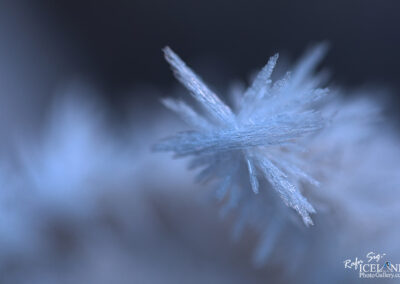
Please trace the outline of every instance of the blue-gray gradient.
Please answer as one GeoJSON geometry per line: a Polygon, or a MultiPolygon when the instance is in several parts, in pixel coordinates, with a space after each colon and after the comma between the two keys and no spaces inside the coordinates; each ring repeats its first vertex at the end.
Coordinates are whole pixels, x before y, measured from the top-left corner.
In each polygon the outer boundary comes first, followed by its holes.
{"type": "Polygon", "coordinates": [[[0,283],[140,283],[363,283],[373,265],[386,270],[400,263],[398,216],[400,212],[400,139],[398,131],[400,43],[399,1],[234,1],[222,0],[186,1],[182,0],[52,1],[0,0],[0,283]],[[166,49],[167,58],[185,89],[175,79],[161,51],[168,45],[203,79],[205,84],[180,61],[170,49],[166,49]],[[225,180],[229,184],[235,179],[237,196],[220,185],[225,180]],[[154,148],[175,152],[177,159],[171,153],[153,152],[154,148]],[[183,121],[160,103],[183,116],[183,121]],[[318,58],[313,64],[299,58],[318,58]],[[189,154],[195,158],[194,162],[183,156],[189,154]],[[197,165],[206,171],[192,171],[197,165]]]}

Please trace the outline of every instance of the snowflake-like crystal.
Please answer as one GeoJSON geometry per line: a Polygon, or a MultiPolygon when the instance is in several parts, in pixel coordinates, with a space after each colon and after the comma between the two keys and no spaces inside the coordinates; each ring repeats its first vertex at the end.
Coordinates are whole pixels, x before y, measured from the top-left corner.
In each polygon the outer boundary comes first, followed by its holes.
{"type": "Polygon", "coordinates": [[[307,226],[314,224],[309,213],[315,213],[315,209],[300,192],[299,181],[305,181],[318,186],[318,182],[302,170],[291,156],[292,152],[299,151],[299,141],[321,129],[326,122],[317,110],[317,103],[329,90],[319,88],[323,76],[312,77],[312,72],[324,53],[326,46],[320,45],[307,53],[292,72],[287,72],[281,79],[274,82],[270,79],[278,58],[278,54],[271,57],[266,65],[258,74],[249,88],[241,96],[235,95],[235,112],[204,84],[205,83],[168,47],[164,48],[165,57],[171,66],[177,79],[189,90],[191,95],[201,105],[203,112],[201,114],[183,101],[171,99],[163,100],[164,105],[181,116],[193,130],[182,132],[157,144],[155,148],[160,151],[173,151],[178,157],[193,156],[191,168],[204,167],[197,178],[201,181],[216,179],[221,181],[217,194],[221,198],[229,194],[229,206],[234,207],[243,195],[237,190],[232,190],[234,184],[243,178],[243,168],[248,178],[247,183],[254,193],[272,188],[277,192],[286,205],[297,211],[307,226]],[[268,182],[271,187],[260,188],[260,177],[268,182]]]}

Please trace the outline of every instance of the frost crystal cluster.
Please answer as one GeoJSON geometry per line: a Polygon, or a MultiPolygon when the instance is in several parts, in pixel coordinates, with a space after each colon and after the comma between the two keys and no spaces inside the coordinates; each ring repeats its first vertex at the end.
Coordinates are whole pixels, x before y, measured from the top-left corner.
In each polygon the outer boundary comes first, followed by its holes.
{"type": "Polygon", "coordinates": [[[164,105],[182,117],[192,130],[179,133],[159,143],[155,148],[160,151],[173,151],[177,157],[192,156],[190,168],[203,168],[198,176],[198,181],[218,180],[217,197],[225,202],[223,210],[234,208],[252,198],[249,194],[259,198],[270,198],[271,194],[266,195],[258,194],[264,191],[271,192],[275,191],[286,205],[294,209],[301,217],[305,225],[313,225],[310,213],[315,213],[315,209],[302,193],[302,184],[307,183],[313,186],[318,186],[318,182],[305,171],[300,160],[295,158],[297,153],[304,151],[304,138],[311,136],[324,127],[326,121],[318,110],[321,100],[329,90],[320,88],[324,75],[312,77],[312,73],[325,51],[325,45],[320,45],[310,50],[297,65],[292,72],[287,72],[280,80],[272,81],[271,76],[278,59],[278,54],[271,57],[266,65],[258,74],[250,86],[242,93],[234,92],[232,109],[225,103],[168,47],[164,48],[165,57],[171,66],[177,79],[188,89],[191,95],[199,104],[201,108],[194,108],[182,101],[173,99],[163,99],[164,105]]]}

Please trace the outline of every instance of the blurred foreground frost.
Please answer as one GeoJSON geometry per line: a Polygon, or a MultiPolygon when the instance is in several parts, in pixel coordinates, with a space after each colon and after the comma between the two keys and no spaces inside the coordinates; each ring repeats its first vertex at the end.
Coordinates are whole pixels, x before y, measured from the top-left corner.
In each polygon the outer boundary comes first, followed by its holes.
{"type": "MultiPolygon", "coordinates": [[[[271,124],[270,113],[283,112],[275,118],[280,124],[267,130],[276,133],[267,151],[247,149],[260,146],[244,140],[234,144],[227,139],[236,129],[219,136],[228,142],[220,146],[210,139],[206,149],[201,145],[191,148],[189,136],[203,141],[211,136],[196,134],[182,134],[187,143],[176,152],[190,149],[207,157],[196,161],[212,166],[210,156],[218,154],[228,144],[241,153],[234,158],[243,159],[239,169],[231,178],[238,184],[229,191],[218,189],[219,197],[224,204],[221,213],[225,218],[223,222],[215,218],[219,205],[212,202],[199,202],[200,190],[221,188],[211,175],[224,176],[228,170],[236,167],[235,163],[216,157],[216,163],[223,163],[203,178],[211,181],[207,186],[192,184],[194,175],[185,169],[186,160],[171,161],[168,155],[150,153],[150,146],[159,139],[177,131],[186,130],[184,126],[158,106],[146,104],[145,113],[133,101],[130,120],[121,126],[112,122],[106,108],[89,89],[78,86],[58,95],[50,109],[44,112],[42,121],[31,131],[15,128],[12,133],[2,124],[2,145],[10,145],[7,151],[1,151],[0,174],[0,283],[263,283],[267,282],[326,283],[355,282],[358,276],[343,269],[343,260],[375,250],[386,253],[394,261],[400,260],[398,240],[400,232],[395,224],[399,215],[400,155],[398,135],[381,115],[381,102],[374,98],[378,95],[364,90],[345,99],[340,90],[332,89],[324,100],[314,101],[313,96],[322,97],[324,90],[306,93],[323,83],[323,77],[310,77],[300,66],[307,63],[310,72],[313,61],[304,60],[274,89],[272,82],[266,81],[268,88],[259,83],[269,76],[277,58],[273,58],[243,98],[235,96],[233,111],[217,104],[212,109],[222,108],[222,115],[213,115],[212,120],[193,118],[196,114],[186,103],[169,100],[163,101],[171,108],[184,112],[184,118],[195,123],[195,129],[218,128],[243,106],[242,99],[255,105],[242,116],[247,125],[255,126],[261,117],[271,124]],[[278,183],[260,179],[260,154],[277,166],[267,168],[284,173],[278,183]],[[314,226],[306,228],[296,212],[308,223],[311,203],[317,214],[313,215],[314,226]],[[299,101],[292,101],[289,82],[297,82],[299,101]],[[297,190],[279,192],[279,186],[287,182],[295,186],[297,190]],[[282,147],[273,142],[282,142],[281,130],[290,137],[282,147]],[[234,244],[227,240],[230,236],[242,239],[234,244]],[[289,126],[297,126],[295,134],[289,132],[289,126]],[[237,194],[238,200],[229,199],[229,194],[237,194]],[[295,210],[284,205],[281,198],[295,210]],[[318,108],[319,113],[309,112],[318,108]],[[257,268],[251,261],[252,254],[257,268]],[[276,96],[270,96],[271,89],[276,96]]],[[[258,141],[264,141],[264,133],[254,126],[249,133],[258,141]]],[[[142,96],[160,97],[155,92],[141,90],[142,96]]],[[[32,105],[29,112],[43,112],[43,106],[32,105]]],[[[200,103],[210,103],[204,96],[200,103]]],[[[1,101],[8,101],[4,94],[1,101]]]]}

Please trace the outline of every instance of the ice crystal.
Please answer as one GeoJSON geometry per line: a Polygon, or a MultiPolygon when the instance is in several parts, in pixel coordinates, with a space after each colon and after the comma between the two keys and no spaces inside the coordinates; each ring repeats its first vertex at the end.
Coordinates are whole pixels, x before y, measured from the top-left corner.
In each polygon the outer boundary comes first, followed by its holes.
{"type": "Polygon", "coordinates": [[[226,200],[225,209],[229,209],[238,205],[248,195],[242,191],[252,190],[254,196],[261,191],[275,190],[286,205],[297,211],[306,226],[314,224],[309,214],[316,212],[314,208],[301,192],[300,182],[305,181],[315,186],[319,183],[299,167],[298,163],[290,156],[290,152],[298,152],[303,138],[311,135],[325,126],[325,120],[317,108],[319,100],[329,91],[320,87],[324,76],[312,77],[312,73],[325,51],[325,45],[320,45],[310,50],[291,72],[287,72],[280,80],[272,81],[271,76],[278,59],[278,54],[271,57],[266,65],[258,74],[243,95],[234,97],[238,108],[234,111],[226,104],[167,46],[164,50],[165,58],[171,66],[176,77],[189,91],[191,96],[201,105],[201,112],[180,100],[170,99],[163,100],[164,105],[178,114],[193,130],[181,132],[157,144],[155,148],[160,151],[173,151],[177,157],[192,156],[191,168],[203,167],[198,176],[198,181],[220,180],[220,185],[216,192],[218,198],[226,200]],[[243,186],[243,171],[249,187],[243,186]],[[265,182],[261,183],[262,178],[265,182]]]}

